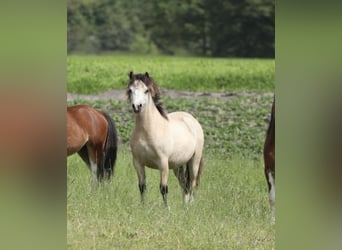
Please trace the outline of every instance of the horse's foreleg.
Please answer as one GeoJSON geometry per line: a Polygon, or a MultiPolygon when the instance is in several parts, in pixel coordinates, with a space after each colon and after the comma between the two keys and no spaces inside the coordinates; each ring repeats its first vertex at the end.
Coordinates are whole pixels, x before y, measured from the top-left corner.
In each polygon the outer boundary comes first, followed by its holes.
{"type": "Polygon", "coordinates": [[[163,199],[164,202],[167,207],[168,205],[167,201],[168,185],[167,186],[168,179],[168,175],[169,167],[168,169],[168,164],[167,162],[163,164],[162,163],[160,170],[160,191],[162,195],[163,199]]]}
{"type": "Polygon", "coordinates": [[[146,181],[145,170],[144,166],[140,164],[141,163],[133,159],[133,163],[137,173],[138,181],[138,185],[141,197],[141,202],[144,203],[144,197],[146,189],[146,181]]]}

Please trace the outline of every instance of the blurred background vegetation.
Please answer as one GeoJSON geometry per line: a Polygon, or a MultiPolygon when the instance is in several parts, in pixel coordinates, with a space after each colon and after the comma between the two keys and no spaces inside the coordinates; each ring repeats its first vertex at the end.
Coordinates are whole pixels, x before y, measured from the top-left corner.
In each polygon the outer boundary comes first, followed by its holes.
{"type": "Polygon", "coordinates": [[[67,0],[68,42],[68,53],[94,54],[113,53],[126,53],[160,55],[206,56],[217,57],[247,57],[274,58],[274,26],[275,4],[273,0],[141,0],[67,0]]]}

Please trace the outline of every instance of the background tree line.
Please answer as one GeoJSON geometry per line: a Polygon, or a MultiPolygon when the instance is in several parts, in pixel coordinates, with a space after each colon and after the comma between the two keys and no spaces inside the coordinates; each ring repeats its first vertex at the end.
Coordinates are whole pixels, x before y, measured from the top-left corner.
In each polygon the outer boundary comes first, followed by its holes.
{"type": "Polygon", "coordinates": [[[226,57],[274,57],[274,21],[275,7],[274,0],[68,0],[67,9],[68,35],[68,52],[96,53],[105,51],[128,52],[144,54],[169,54],[226,57]]]}

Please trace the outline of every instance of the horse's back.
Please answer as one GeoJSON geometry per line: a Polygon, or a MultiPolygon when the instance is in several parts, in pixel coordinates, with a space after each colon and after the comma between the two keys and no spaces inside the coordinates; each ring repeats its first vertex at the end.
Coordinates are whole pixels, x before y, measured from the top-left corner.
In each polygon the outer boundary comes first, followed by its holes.
{"type": "Polygon", "coordinates": [[[168,114],[169,118],[170,118],[170,122],[180,123],[185,125],[189,132],[194,135],[197,139],[202,140],[204,140],[204,136],[202,128],[200,124],[197,119],[193,117],[190,113],[184,112],[178,111],[180,112],[173,112],[168,114]]]}
{"type": "Polygon", "coordinates": [[[79,151],[85,145],[88,140],[88,135],[87,131],[85,131],[79,122],[78,115],[78,111],[77,106],[70,106],[72,107],[67,107],[67,154],[68,156],[73,154],[79,151]]]}
{"type": "Polygon", "coordinates": [[[107,121],[102,112],[91,107],[86,105],[78,105],[74,106],[68,107],[68,114],[70,113],[74,119],[79,125],[81,127],[89,134],[89,137],[95,137],[99,136],[99,132],[101,134],[106,134],[107,129],[108,125],[107,126],[107,121]]]}
{"type": "Polygon", "coordinates": [[[81,149],[88,140],[91,140],[94,144],[103,142],[105,140],[108,126],[107,122],[105,118],[101,112],[89,106],[85,105],[76,105],[67,107],[67,154],[69,155],[74,153],[81,149]]]}

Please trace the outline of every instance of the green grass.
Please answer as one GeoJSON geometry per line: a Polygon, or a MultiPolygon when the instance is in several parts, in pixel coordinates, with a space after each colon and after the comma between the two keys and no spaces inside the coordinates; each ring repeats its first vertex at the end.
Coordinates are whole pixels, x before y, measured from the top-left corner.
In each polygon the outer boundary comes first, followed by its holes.
{"type": "Polygon", "coordinates": [[[205,170],[195,197],[195,202],[188,208],[184,207],[180,188],[173,173],[169,173],[169,191],[168,200],[171,207],[170,211],[164,207],[159,190],[159,171],[146,169],[148,188],[145,205],[140,204],[140,196],[137,185],[137,179],[129,151],[123,146],[119,151],[117,164],[115,170],[115,176],[112,183],[101,186],[95,191],[90,190],[90,173],[80,158],[76,155],[68,158],[68,175],[67,240],[69,249],[274,249],[275,228],[269,224],[269,212],[262,162],[236,158],[229,160],[211,153],[207,154],[205,160],[205,170]]]}
{"type": "Polygon", "coordinates": [[[237,59],[177,57],[165,57],[129,56],[118,56],[68,56],[67,61],[67,77],[68,83],[67,88],[68,92],[84,94],[97,93],[112,89],[121,89],[125,88],[128,80],[128,73],[131,69],[136,73],[143,73],[147,71],[156,81],[161,88],[180,90],[197,91],[213,91],[222,92],[245,91],[273,91],[274,87],[274,75],[275,61],[272,59],[237,59]]]}

